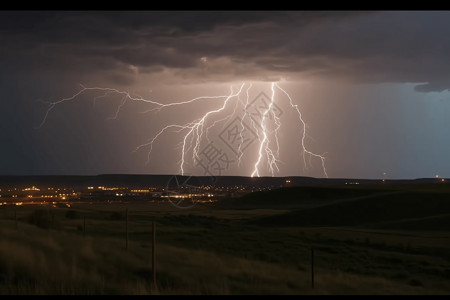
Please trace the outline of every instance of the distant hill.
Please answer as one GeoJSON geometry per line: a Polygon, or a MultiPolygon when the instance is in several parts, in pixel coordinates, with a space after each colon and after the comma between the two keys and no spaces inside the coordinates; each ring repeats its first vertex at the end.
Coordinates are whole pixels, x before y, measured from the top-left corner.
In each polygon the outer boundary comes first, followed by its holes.
{"type": "MultiPolygon", "coordinates": [[[[207,176],[195,177],[197,184],[210,184],[218,186],[246,186],[272,188],[268,191],[251,193],[238,198],[224,198],[215,205],[215,209],[276,209],[285,210],[289,212],[276,215],[251,219],[249,223],[272,226],[360,226],[374,228],[421,230],[450,230],[450,184],[434,178],[428,178],[409,180],[388,180],[384,182],[379,180],[341,179],[322,179],[307,177],[264,177],[256,178],[236,176],[223,176],[214,178],[207,176]]],[[[149,175],[105,174],[94,176],[0,176],[0,188],[9,187],[37,186],[70,187],[104,186],[135,187],[165,187],[175,175],[149,175]]],[[[177,176],[181,183],[189,176],[177,176]]]]}
{"type": "Polygon", "coordinates": [[[98,186],[118,186],[137,187],[160,186],[166,185],[171,177],[170,175],[134,175],[106,174],[108,175],[86,176],[65,175],[35,176],[0,176],[0,187],[25,186],[33,185],[38,186],[72,187],[77,188],[77,187],[98,186]]]}
{"type": "Polygon", "coordinates": [[[371,188],[366,186],[362,187],[358,186],[327,186],[302,186],[279,188],[268,191],[254,192],[238,198],[225,199],[219,202],[216,207],[226,209],[253,209],[257,208],[270,209],[284,209],[301,208],[315,206],[342,200],[368,196],[375,194],[385,193],[390,190],[388,186],[380,190],[375,187],[371,188]]]}
{"type": "MultiPolygon", "coordinates": [[[[144,187],[155,186],[166,186],[169,181],[174,175],[144,175],[122,174],[101,174],[103,175],[89,176],[61,175],[37,176],[10,176],[4,175],[0,176],[0,187],[11,186],[44,185],[71,187],[97,186],[101,185],[110,186],[144,187]]],[[[317,178],[296,176],[288,177],[260,177],[256,178],[240,176],[221,176],[217,177],[203,176],[195,176],[198,182],[222,186],[234,186],[239,185],[259,187],[266,187],[277,188],[287,186],[286,180],[290,181],[289,186],[332,186],[358,183],[362,185],[377,185],[381,184],[381,180],[358,179],[349,179],[317,178]]],[[[423,178],[425,179],[402,180],[388,180],[382,184],[387,185],[436,183],[438,181],[434,178],[423,178]]],[[[176,176],[182,179],[189,176],[176,176]]]]}
{"type": "MultiPolygon", "coordinates": [[[[450,230],[450,191],[447,185],[446,190],[429,188],[413,190],[399,189],[386,190],[383,192],[370,189],[364,189],[352,191],[341,189],[325,190],[323,194],[318,190],[314,198],[318,205],[311,205],[311,201],[302,209],[298,209],[282,214],[257,218],[248,221],[253,224],[271,226],[312,226],[316,227],[325,226],[359,226],[373,228],[428,230],[450,230]],[[328,201],[330,197],[334,197],[336,201],[328,201]]],[[[274,202],[286,195],[286,191],[273,191],[260,199],[263,203],[274,202]]],[[[297,191],[297,200],[291,195],[291,201],[304,201],[303,196],[308,194],[307,190],[303,191],[300,187],[297,191]]],[[[252,198],[250,202],[258,200],[252,198]]]]}

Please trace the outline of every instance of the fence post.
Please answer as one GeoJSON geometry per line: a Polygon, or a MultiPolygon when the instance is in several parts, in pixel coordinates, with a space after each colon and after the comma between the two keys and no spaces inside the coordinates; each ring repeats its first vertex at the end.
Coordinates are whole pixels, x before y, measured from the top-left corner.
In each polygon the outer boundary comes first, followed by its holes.
{"type": "Polygon", "coordinates": [[[126,221],[126,248],[128,251],[128,208],[126,208],[126,219],[125,217],[126,221]]]}
{"type": "Polygon", "coordinates": [[[311,287],[314,288],[314,249],[315,248],[311,247],[311,287]]]}
{"type": "Polygon", "coordinates": [[[87,217],[83,216],[83,236],[85,236],[86,230],[86,218],[87,217]]]}
{"type": "Polygon", "coordinates": [[[17,213],[17,208],[15,208],[14,213],[15,224],[15,228],[18,229],[17,213]]]}
{"type": "Polygon", "coordinates": [[[156,287],[156,259],[155,261],[156,253],[155,254],[156,247],[156,225],[155,221],[152,221],[152,277],[153,287],[157,288],[156,287]]]}

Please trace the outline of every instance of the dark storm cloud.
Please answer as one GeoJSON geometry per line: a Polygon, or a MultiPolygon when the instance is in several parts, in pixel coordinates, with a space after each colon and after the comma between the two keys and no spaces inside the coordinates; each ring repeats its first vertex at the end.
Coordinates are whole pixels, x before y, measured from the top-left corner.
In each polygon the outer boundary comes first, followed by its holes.
{"type": "Polygon", "coordinates": [[[450,11],[383,11],[377,12],[341,11],[180,11],[95,11],[5,12],[0,14],[1,54],[8,69],[25,70],[34,68],[58,71],[69,70],[74,74],[95,73],[104,74],[123,84],[131,84],[138,73],[129,70],[135,67],[141,72],[151,72],[162,67],[176,70],[175,74],[187,72],[193,76],[205,76],[228,75],[231,80],[235,75],[265,77],[271,78],[285,75],[293,77],[298,75],[334,78],[362,82],[410,82],[417,83],[416,91],[440,91],[450,88],[450,70],[446,66],[450,51],[450,11]],[[242,71],[242,63],[246,66],[247,71],[242,71]]]}
{"type": "MultiPolygon", "coordinates": [[[[404,160],[404,172],[416,168],[420,175],[434,170],[420,170],[414,162],[419,157],[435,160],[435,165],[446,167],[449,146],[445,137],[448,122],[442,102],[432,100],[443,95],[410,92],[410,85],[353,85],[353,83],[413,83],[417,92],[443,91],[450,88],[450,70],[447,63],[450,55],[450,11],[136,11],[0,11],[0,113],[1,174],[90,174],[114,172],[167,172],[167,162],[180,160],[164,151],[154,164],[157,170],[148,169],[137,156],[130,158],[130,149],[145,141],[171,120],[178,122],[198,111],[194,104],[179,114],[167,109],[167,115],[153,115],[147,120],[143,114],[133,114],[142,108],[139,103],[127,103],[115,122],[109,122],[121,100],[113,95],[91,102],[99,94],[88,92],[73,101],[63,102],[49,114],[46,125],[38,129],[49,106],[35,100],[56,101],[80,91],[79,85],[109,87],[164,101],[221,93],[238,81],[293,79],[286,83],[292,95],[305,95],[303,105],[311,129],[320,128],[326,135],[316,139],[330,144],[323,150],[330,153],[330,162],[337,161],[347,177],[349,170],[377,170],[399,164],[396,159],[404,160]],[[410,144],[417,140],[414,150],[410,144]],[[308,83],[297,79],[311,79],[308,83]]],[[[162,145],[171,140],[171,135],[160,144],[164,150],[178,144],[162,145]]],[[[286,131],[287,136],[298,134],[286,131]]]]}

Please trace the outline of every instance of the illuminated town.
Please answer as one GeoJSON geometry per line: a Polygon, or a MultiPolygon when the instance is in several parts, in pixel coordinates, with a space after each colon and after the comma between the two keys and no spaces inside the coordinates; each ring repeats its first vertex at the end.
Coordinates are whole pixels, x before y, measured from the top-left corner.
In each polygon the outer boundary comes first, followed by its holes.
{"type": "MultiPolygon", "coordinates": [[[[116,183],[104,184],[84,184],[86,185],[57,184],[50,180],[39,184],[29,184],[24,182],[12,184],[3,183],[0,187],[0,205],[24,205],[28,204],[58,207],[69,207],[75,203],[110,203],[141,202],[162,203],[180,199],[186,199],[198,203],[213,203],[225,198],[237,198],[250,193],[270,190],[282,187],[289,187],[305,185],[318,185],[325,184],[338,186],[353,185],[391,184],[402,181],[381,179],[377,180],[365,180],[333,179],[306,181],[300,177],[270,178],[253,179],[244,182],[241,177],[229,183],[210,185],[190,185],[170,186],[166,184],[132,185],[120,185],[116,183]],[[238,184],[239,179],[243,183],[238,184]]],[[[447,180],[436,175],[436,177],[415,183],[446,183],[447,180]]]]}
{"type": "MultiPolygon", "coordinates": [[[[42,187],[34,186],[5,188],[0,189],[0,205],[16,205],[18,206],[30,204],[35,205],[43,205],[56,207],[65,206],[69,207],[74,203],[97,203],[101,202],[110,203],[118,203],[135,201],[144,202],[169,202],[169,198],[190,199],[195,202],[202,203],[213,203],[224,197],[237,197],[249,193],[259,191],[270,190],[270,187],[251,187],[242,185],[228,186],[203,186],[197,187],[193,190],[187,187],[181,187],[175,191],[171,191],[166,187],[133,188],[120,186],[88,186],[84,188],[58,187],[42,187]]],[[[286,181],[287,185],[291,181],[286,181]]]]}

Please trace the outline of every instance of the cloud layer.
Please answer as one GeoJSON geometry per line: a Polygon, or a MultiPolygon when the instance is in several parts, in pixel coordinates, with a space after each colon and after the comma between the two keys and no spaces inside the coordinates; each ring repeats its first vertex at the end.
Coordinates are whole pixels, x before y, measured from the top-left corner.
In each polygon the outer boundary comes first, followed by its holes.
{"type": "Polygon", "coordinates": [[[115,84],[130,85],[140,76],[159,74],[163,71],[182,80],[205,81],[250,79],[271,80],[279,78],[324,78],[369,83],[392,82],[402,83],[406,82],[417,83],[416,91],[425,92],[450,89],[450,71],[446,64],[450,54],[450,11],[380,11],[374,12],[278,11],[123,11],[100,12],[96,11],[79,12],[63,11],[0,12],[1,63],[5,69],[25,72],[34,70],[61,73],[69,71],[75,77],[100,77],[115,84]]]}

